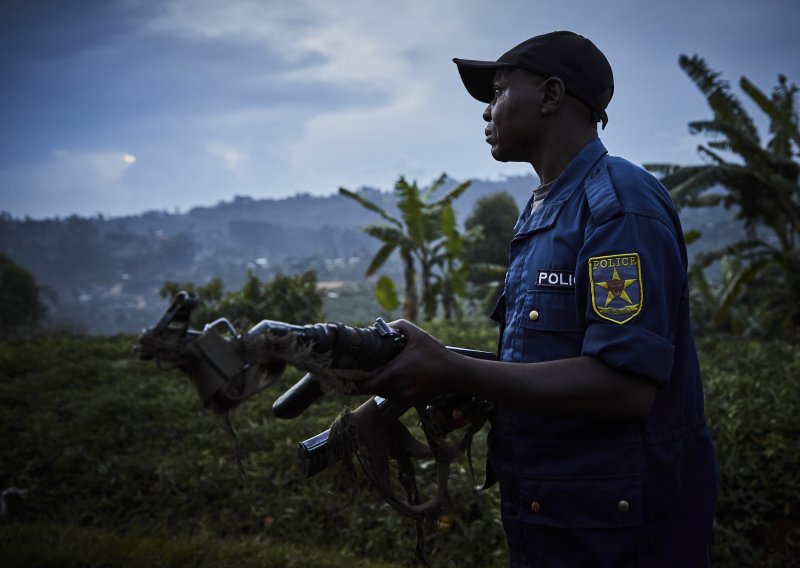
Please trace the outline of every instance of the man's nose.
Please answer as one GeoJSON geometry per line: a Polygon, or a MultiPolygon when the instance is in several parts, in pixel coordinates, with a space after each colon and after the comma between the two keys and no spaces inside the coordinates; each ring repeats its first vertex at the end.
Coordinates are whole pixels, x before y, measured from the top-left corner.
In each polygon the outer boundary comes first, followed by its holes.
{"type": "Polygon", "coordinates": [[[491,105],[492,104],[488,105],[487,106],[483,113],[483,119],[488,123],[491,119],[491,105]]]}

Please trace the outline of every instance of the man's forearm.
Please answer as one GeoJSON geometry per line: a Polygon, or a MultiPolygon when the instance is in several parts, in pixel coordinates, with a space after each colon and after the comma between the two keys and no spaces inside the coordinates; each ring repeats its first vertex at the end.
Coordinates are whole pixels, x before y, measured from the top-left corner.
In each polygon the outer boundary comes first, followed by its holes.
{"type": "Polygon", "coordinates": [[[493,401],[502,406],[554,416],[619,420],[642,419],[649,413],[656,393],[655,384],[633,373],[610,367],[597,358],[586,356],[539,363],[514,363],[471,360],[465,357],[453,356],[453,371],[451,383],[456,394],[467,394],[493,401]]]}

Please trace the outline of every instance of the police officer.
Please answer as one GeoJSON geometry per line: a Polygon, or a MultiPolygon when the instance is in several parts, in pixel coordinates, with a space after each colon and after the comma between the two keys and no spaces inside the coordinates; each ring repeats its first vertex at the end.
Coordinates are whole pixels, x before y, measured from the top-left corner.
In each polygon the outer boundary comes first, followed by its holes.
{"type": "Polygon", "coordinates": [[[667,191],[651,174],[620,158],[609,156],[597,134],[597,122],[607,125],[606,108],[614,91],[612,68],[592,41],[570,32],[560,31],[529,38],[494,61],[454,60],[468,93],[485,104],[486,140],[496,161],[530,162],[541,181],[517,222],[503,294],[493,317],[501,322],[500,361],[481,361],[454,354],[425,332],[405,321],[393,322],[410,339],[404,351],[364,385],[364,390],[408,403],[422,402],[446,391],[496,401],[498,409],[490,435],[490,467],[500,484],[502,518],[508,541],[511,566],[702,566],[708,564],[707,547],[717,496],[717,464],[704,416],[702,386],[689,316],[686,251],[679,219],[667,191]]]}

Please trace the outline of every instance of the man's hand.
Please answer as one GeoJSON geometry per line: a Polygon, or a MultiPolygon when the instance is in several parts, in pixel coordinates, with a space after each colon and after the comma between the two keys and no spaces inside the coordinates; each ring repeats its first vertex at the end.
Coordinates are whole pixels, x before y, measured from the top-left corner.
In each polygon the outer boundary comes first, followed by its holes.
{"type": "Polygon", "coordinates": [[[426,402],[438,395],[452,391],[454,358],[460,357],[451,352],[441,343],[425,331],[405,320],[398,320],[388,324],[408,337],[404,350],[368,379],[358,383],[359,394],[377,394],[398,403],[410,406],[426,402]]]}

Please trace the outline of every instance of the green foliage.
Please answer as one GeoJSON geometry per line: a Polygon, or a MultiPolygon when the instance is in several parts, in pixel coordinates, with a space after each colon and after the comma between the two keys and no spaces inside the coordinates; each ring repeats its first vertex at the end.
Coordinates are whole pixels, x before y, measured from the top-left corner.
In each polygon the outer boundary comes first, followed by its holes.
{"type": "Polygon", "coordinates": [[[214,278],[207,284],[199,287],[191,283],[166,282],[160,289],[161,297],[172,298],[180,289],[197,294],[201,301],[194,316],[198,325],[210,322],[220,317],[226,317],[239,329],[245,329],[264,319],[269,319],[296,324],[302,324],[324,320],[322,292],[318,289],[316,272],[312,269],[300,274],[290,275],[279,273],[269,282],[263,283],[252,271],[248,273],[246,281],[240,290],[224,292],[222,279],[214,278]]]}
{"type": "Polygon", "coordinates": [[[766,336],[773,332],[796,333],[800,327],[800,161],[800,126],[797,108],[798,87],[781,75],[770,97],[766,95],[743,76],[739,86],[768,117],[771,139],[764,145],[753,120],[727,83],[698,56],[680,56],[679,64],[705,96],[713,115],[713,119],[693,122],[689,124],[690,132],[710,137],[709,143],[698,146],[698,154],[707,163],[699,165],[650,164],[648,168],[663,175],[662,179],[679,207],[706,207],[721,204],[736,211],[736,217],[744,222],[747,231],[746,238],[729,246],[697,256],[693,278],[703,290],[703,300],[715,305],[709,316],[713,327],[745,331],[766,336]],[[707,281],[706,270],[722,260],[728,261],[719,281],[707,281]]]}
{"type": "Polygon", "coordinates": [[[101,566],[105,568],[215,568],[227,567],[246,568],[336,568],[341,566],[389,568],[397,565],[357,558],[354,554],[325,548],[324,542],[318,547],[292,545],[252,538],[222,539],[204,531],[192,536],[142,534],[138,532],[117,533],[93,527],[82,527],[52,523],[31,523],[33,524],[0,526],[0,565],[9,568],[51,567],[58,568],[85,568],[89,566],[101,566]]]}
{"type": "MultiPolygon", "coordinates": [[[[479,198],[465,222],[465,229],[480,227],[481,237],[470,243],[465,249],[464,254],[466,261],[470,263],[487,263],[506,267],[508,260],[508,245],[514,235],[514,227],[519,215],[519,209],[513,197],[505,191],[479,198]]],[[[470,281],[481,284],[494,280],[470,273],[470,281]]]]}
{"type": "Polygon", "coordinates": [[[470,240],[465,249],[463,255],[466,264],[470,267],[468,281],[474,287],[472,294],[481,305],[481,311],[488,314],[501,294],[507,268],[509,244],[513,237],[515,224],[519,215],[519,209],[513,197],[504,191],[480,198],[465,222],[465,228],[478,233],[477,237],[470,240]]]}
{"type": "Polygon", "coordinates": [[[371,283],[362,281],[353,283],[348,283],[332,287],[325,290],[323,308],[327,321],[342,322],[357,326],[371,326],[379,315],[388,321],[398,318],[397,310],[386,311],[381,308],[376,299],[375,288],[371,283]]]}
{"type": "Polygon", "coordinates": [[[378,279],[375,290],[375,295],[378,302],[382,308],[388,311],[391,311],[397,308],[400,304],[395,284],[391,278],[385,275],[383,275],[378,279]]]}
{"type": "Polygon", "coordinates": [[[39,325],[45,314],[46,310],[40,299],[40,291],[32,274],[4,255],[0,255],[0,339],[23,334],[39,325]]]}
{"type": "Polygon", "coordinates": [[[712,429],[721,470],[721,491],[711,548],[715,566],[789,566],[800,557],[800,384],[800,349],[795,345],[779,342],[765,342],[736,337],[719,338],[711,336],[700,343],[705,386],[707,418],[712,429]]]}
{"type": "MultiPolygon", "coordinates": [[[[399,518],[360,480],[360,491],[350,508],[342,509],[329,491],[334,479],[333,470],[308,480],[302,478],[295,464],[296,443],[326,428],[345,403],[354,406],[359,402],[328,395],[302,416],[289,422],[272,418],[270,407],[276,395],[300,377],[292,370],[270,391],[254,398],[235,412],[247,480],[239,479],[232,441],[215,416],[203,410],[187,379],[177,372],[158,372],[152,365],[134,360],[129,353],[134,337],[79,338],[70,336],[42,337],[30,342],[0,343],[0,487],[27,488],[26,509],[0,526],[0,566],[358,566],[358,557],[370,566],[380,562],[412,563],[415,536],[412,522],[399,518]]],[[[800,522],[800,351],[795,344],[711,335],[699,343],[706,387],[706,407],[721,467],[722,492],[712,539],[712,564],[718,566],[789,566],[798,556],[797,531],[800,522]]],[[[440,528],[428,527],[431,563],[434,565],[504,566],[506,548],[500,520],[497,488],[478,495],[471,489],[480,480],[486,436],[478,435],[473,459],[479,480],[473,480],[465,459],[456,460],[451,483],[452,507],[440,528]]],[[[497,332],[487,326],[434,322],[425,327],[446,344],[494,351],[497,332]]],[[[432,468],[424,463],[420,469],[420,488],[427,495],[432,487],[432,468]]]]}
{"type": "Polygon", "coordinates": [[[313,269],[296,275],[287,275],[279,273],[267,283],[260,285],[258,278],[251,273],[245,286],[239,293],[232,296],[227,300],[232,305],[242,305],[247,306],[240,317],[254,323],[266,318],[296,324],[302,324],[324,320],[322,309],[322,297],[318,287],[317,274],[313,269]]]}
{"type": "Polygon", "coordinates": [[[492,352],[496,352],[498,337],[497,329],[487,321],[482,323],[475,323],[468,320],[457,322],[450,322],[439,320],[424,323],[424,329],[439,340],[447,345],[492,352]]]}
{"type": "MultiPolygon", "coordinates": [[[[367,209],[378,214],[387,224],[363,226],[362,231],[383,243],[367,269],[366,276],[374,275],[395,251],[399,252],[403,264],[404,278],[403,317],[411,321],[417,321],[420,298],[423,306],[425,319],[430,320],[436,317],[438,304],[442,303],[445,319],[450,319],[457,310],[456,298],[464,295],[464,283],[467,270],[461,259],[460,253],[468,237],[458,231],[452,203],[470,187],[470,181],[464,182],[449,190],[444,196],[436,198],[436,194],[448,179],[443,173],[426,191],[419,188],[416,182],[409,183],[402,175],[395,185],[400,219],[391,215],[378,205],[365,197],[344,188],[339,189],[340,194],[354,200],[367,209]]],[[[386,298],[389,289],[383,283],[378,290],[386,298]]]]}
{"type": "MultiPolygon", "coordinates": [[[[0,487],[17,486],[28,490],[27,509],[13,523],[50,523],[37,535],[41,542],[53,542],[54,565],[90,565],[98,555],[91,550],[107,551],[119,543],[119,556],[111,555],[108,565],[124,565],[129,553],[132,566],[148,564],[150,546],[182,549],[175,562],[192,562],[186,547],[195,544],[203,551],[217,543],[226,550],[236,549],[234,542],[259,543],[265,548],[301,548],[297,566],[351,564],[350,558],[411,563],[416,536],[413,523],[399,517],[360,479],[357,500],[346,510],[330,492],[335,471],[326,471],[307,481],[296,467],[296,443],[326,429],[345,404],[356,405],[360,402],[328,395],[297,420],[273,420],[270,407],[275,397],[300,377],[291,370],[273,389],[249,401],[233,414],[248,480],[240,480],[231,439],[216,417],[203,409],[187,378],[175,371],[159,372],[152,364],[136,361],[129,354],[134,337],[86,338],[55,336],[26,343],[0,343],[0,435],[5,439],[0,460],[0,487]],[[86,546],[84,552],[68,544],[73,533],[86,546]],[[329,557],[328,564],[314,560],[329,557]]],[[[481,566],[500,565],[505,543],[499,522],[496,491],[476,495],[465,458],[455,462],[451,486],[454,498],[448,528],[427,527],[434,566],[464,563],[465,551],[481,566]]],[[[6,556],[31,558],[20,553],[32,542],[23,527],[0,530],[0,541],[11,546],[6,556]]],[[[430,496],[433,470],[428,465],[420,470],[420,491],[430,496]]],[[[486,441],[476,441],[475,465],[481,469],[486,441]]]]}
{"type": "Polygon", "coordinates": [[[195,322],[199,322],[206,323],[223,316],[221,305],[225,294],[224,289],[224,282],[220,277],[214,277],[206,285],[199,286],[191,282],[184,282],[168,281],[162,284],[159,290],[159,295],[163,298],[170,300],[180,291],[185,291],[197,296],[200,301],[193,314],[195,322]]]}

